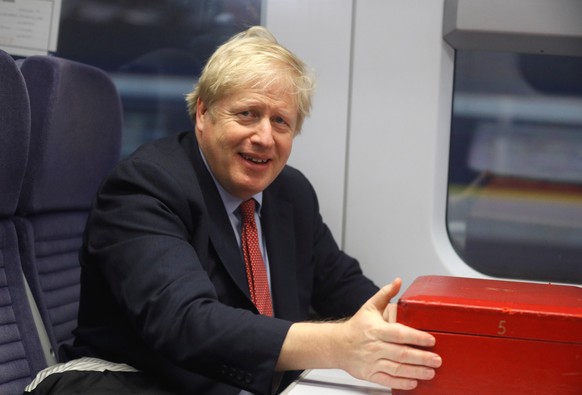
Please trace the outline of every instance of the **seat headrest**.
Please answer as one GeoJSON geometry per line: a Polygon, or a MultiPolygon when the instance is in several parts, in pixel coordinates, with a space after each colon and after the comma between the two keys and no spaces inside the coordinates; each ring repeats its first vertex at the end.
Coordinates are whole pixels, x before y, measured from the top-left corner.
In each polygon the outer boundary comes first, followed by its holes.
{"type": "Polygon", "coordinates": [[[28,157],[28,151],[30,135],[30,107],[24,79],[12,57],[4,51],[0,50],[0,164],[0,216],[8,216],[13,215],[16,209],[22,185],[28,157]]]}
{"type": "Polygon", "coordinates": [[[21,70],[28,88],[31,108],[31,127],[30,160],[28,164],[18,210],[20,214],[65,210],[87,210],[101,181],[118,160],[120,155],[122,124],[122,113],[120,97],[112,81],[106,73],[95,67],[60,58],[44,56],[31,56],[21,63],[21,70]]]}

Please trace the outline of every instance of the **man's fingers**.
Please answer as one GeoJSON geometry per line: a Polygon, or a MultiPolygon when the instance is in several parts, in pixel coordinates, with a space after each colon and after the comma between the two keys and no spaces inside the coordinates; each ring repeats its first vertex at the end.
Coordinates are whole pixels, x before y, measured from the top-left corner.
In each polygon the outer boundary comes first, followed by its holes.
{"type": "Polygon", "coordinates": [[[383,360],[378,363],[378,373],[382,373],[394,377],[416,380],[429,380],[435,377],[435,369],[422,366],[403,364],[388,360],[383,360]]]}
{"type": "Polygon", "coordinates": [[[383,355],[384,359],[400,364],[409,365],[414,365],[418,367],[438,368],[442,365],[442,360],[440,356],[434,353],[405,345],[391,344],[386,344],[386,345],[383,351],[383,355]]]}
{"type": "Polygon", "coordinates": [[[394,389],[407,390],[411,390],[417,387],[418,381],[413,379],[409,379],[397,377],[392,376],[382,372],[378,372],[372,375],[368,381],[374,382],[374,383],[394,389]]]}
{"type": "MultiPolygon", "coordinates": [[[[392,389],[411,390],[415,388],[418,384],[419,379],[415,379],[411,378],[393,375],[382,371],[380,371],[373,374],[368,380],[377,384],[388,387],[392,389]]],[[[434,377],[434,373],[430,374],[430,376],[434,377]]]]}
{"type": "Polygon", "coordinates": [[[436,339],[430,333],[419,330],[397,323],[387,324],[382,331],[378,333],[379,340],[389,343],[394,343],[402,345],[409,345],[423,347],[433,347],[436,343],[436,339]]]}
{"type": "Polygon", "coordinates": [[[374,372],[367,380],[396,389],[412,389],[416,387],[418,380],[430,380],[434,378],[436,374],[436,368],[440,367],[442,360],[438,355],[414,349],[414,348],[403,346],[399,346],[402,350],[395,349],[393,352],[395,355],[394,359],[382,359],[376,362],[374,372]]]}

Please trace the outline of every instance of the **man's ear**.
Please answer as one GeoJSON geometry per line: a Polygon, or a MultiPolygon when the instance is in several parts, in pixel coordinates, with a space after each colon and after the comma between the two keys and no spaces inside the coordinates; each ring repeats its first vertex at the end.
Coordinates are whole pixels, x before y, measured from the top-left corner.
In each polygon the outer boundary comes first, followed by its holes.
{"type": "Polygon", "coordinates": [[[198,129],[203,130],[204,128],[204,123],[207,122],[208,115],[208,109],[204,102],[198,96],[196,107],[196,124],[198,129]]]}

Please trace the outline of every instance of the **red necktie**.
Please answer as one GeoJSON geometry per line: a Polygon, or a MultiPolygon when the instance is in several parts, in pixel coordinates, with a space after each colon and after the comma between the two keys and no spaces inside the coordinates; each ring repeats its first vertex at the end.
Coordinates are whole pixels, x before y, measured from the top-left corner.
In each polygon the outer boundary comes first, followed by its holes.
{"type": "Polygon", "coordinates": [[[239,205],[243,220],[241,242],[245,264],[251,299],[261,315],[273,316],[273,311],[266,270],[259,245],[257,229],[255,219],[255,199],[250,199],[245,201],[239,205]]]}

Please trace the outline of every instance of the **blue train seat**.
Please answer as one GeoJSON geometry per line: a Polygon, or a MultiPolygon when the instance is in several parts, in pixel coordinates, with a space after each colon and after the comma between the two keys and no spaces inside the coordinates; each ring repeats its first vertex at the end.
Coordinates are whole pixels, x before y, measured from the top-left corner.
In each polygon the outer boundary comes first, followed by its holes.
{"type": "Polygon", "coordinates": [[[32,56],[21,62],[20,67],[28,89],[31,109],[31,128],[30,153],[15,220],[18,236],[21,243],[21,258],[24,272],[36,301],[54,351],[58,354],[60,346],[73,340],[72,330],[76,327],[80,282],[80,268],[78,256],[85,224],[94,195],[103,178],[120,158],[122,123],[121,102],[117,91],[108,75],[100,69],[72,61],[50,56],[32,56]]]}
{"type": "Polygon", "coordinates": [[[30,132],[30,108],[24,80],[12,57],[0,49],[0,138],[1,142],[0,147],[0,193],[0,394],[19,394],[38,372],[47,366],[47,361],[43,352],[28,297],[27,290],[21,267],[17,235],[13,219],[22,185],[28,156],[30,132]]]}

